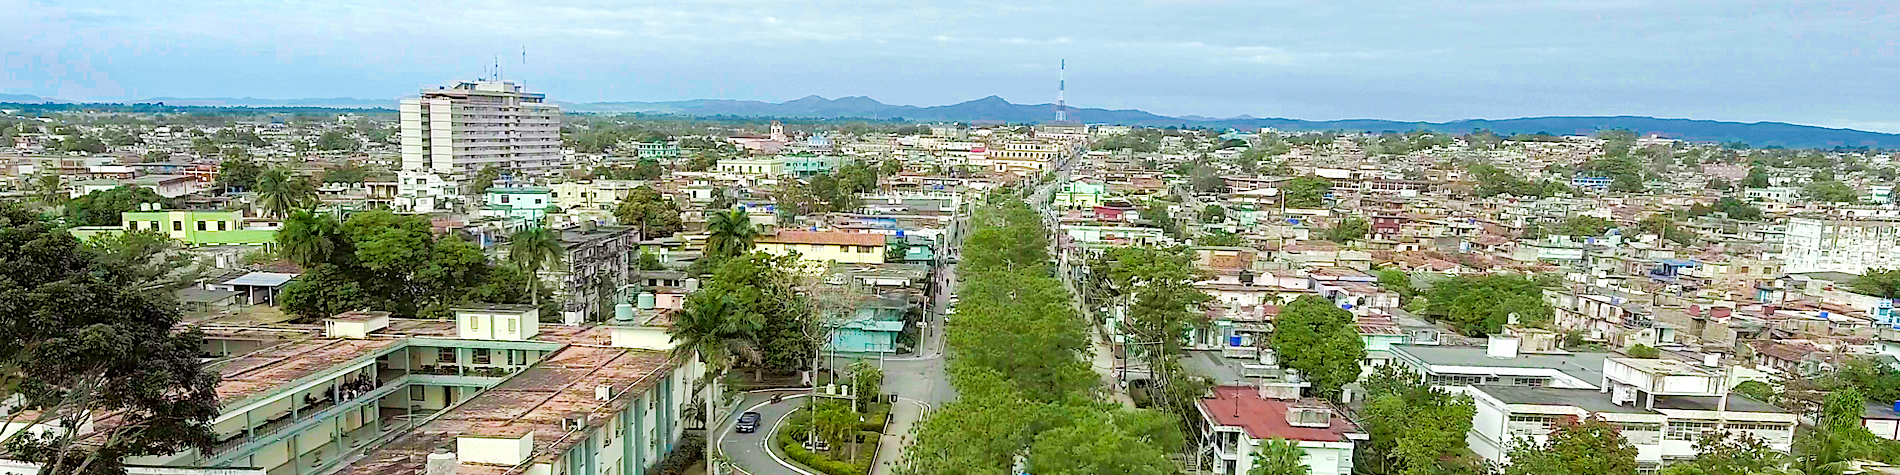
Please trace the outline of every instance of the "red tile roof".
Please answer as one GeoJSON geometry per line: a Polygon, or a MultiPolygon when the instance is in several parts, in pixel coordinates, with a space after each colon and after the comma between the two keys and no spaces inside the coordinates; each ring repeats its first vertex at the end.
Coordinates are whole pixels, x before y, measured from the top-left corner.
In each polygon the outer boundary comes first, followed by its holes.
{"type": "MultiPolygon", "coordinates": [[[[1221,386],[1213,388],[1214,397],[1201,399],[1197,402],[1205,415],[1212,418],[1216,425],[1241,427],[1254,439],[1280,439],[1328,442],[1339,442],[1348,441],[1346,434],[1361,432],[1355,425],[1334,411],[1329,428],[1305,427],[1296,427],[1287,423],[1287,414],[1294,401],[1261,399],[1257,388],[1242,386],[1221,386]]],[[[1302,400],[1299,405],[1324,405],[1320,400],[1302,400]]]]}

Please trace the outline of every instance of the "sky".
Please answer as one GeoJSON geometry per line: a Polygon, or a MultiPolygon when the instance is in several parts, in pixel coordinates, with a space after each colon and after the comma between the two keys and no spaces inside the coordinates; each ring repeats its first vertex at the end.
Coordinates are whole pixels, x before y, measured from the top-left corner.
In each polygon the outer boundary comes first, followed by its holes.
{"type": "Polygon", "coordinates": [[[564,102],[736,99],[779,102],[806,96],[868,96],[890,104],[942,105],[996,95],[1016,103],[1048,103],[1056,97],[1057,63],[1066,58],[1069,105],[1142,110],[1167,115],[1284,117],[1316,120],[1358,118],[1437,121],[1563,115],[1630,115],[1740,121],[1772,121],[1900,133],[1900,1],[1692,0],[1272,0],[804,1],[704,0],[655,2],[590,0],[434,1],[0,0],[0,92],[89,102],[160,97],[359,98],[396,99],[426,87],[483,76],[498,62],[503,76],[564,102]]]}

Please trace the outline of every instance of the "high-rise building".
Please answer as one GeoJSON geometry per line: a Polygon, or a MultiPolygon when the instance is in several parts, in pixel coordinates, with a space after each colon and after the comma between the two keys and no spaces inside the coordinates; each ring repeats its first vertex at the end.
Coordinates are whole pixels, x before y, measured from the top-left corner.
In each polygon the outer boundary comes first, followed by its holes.
{"type": "Polygon", "coordinates": [[[400,104],[402,131],[402,170],[432,172],[456,182],[464,181],[486,167],[493,166],[516,175],[545,175],[557,172],[562,164],[561,141],[559,133],[561,114],[559,107],[545,101],[545,94],[523,92],[522,87],[507,81],[464,81],[452,85],[421,91],[420,97],[405,99],[400,104]]]}

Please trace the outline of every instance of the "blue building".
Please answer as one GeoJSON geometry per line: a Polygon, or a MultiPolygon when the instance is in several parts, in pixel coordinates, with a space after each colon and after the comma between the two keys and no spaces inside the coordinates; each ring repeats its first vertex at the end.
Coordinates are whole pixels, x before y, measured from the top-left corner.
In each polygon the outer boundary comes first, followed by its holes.
{"type": "Polygon", "coordinates": [[[1572,178],[1571,185],[1576,188],[1597,191],[1605,191],[1615,179],[1608,177],[1596,177],[1579,175],[1572,178]]]}

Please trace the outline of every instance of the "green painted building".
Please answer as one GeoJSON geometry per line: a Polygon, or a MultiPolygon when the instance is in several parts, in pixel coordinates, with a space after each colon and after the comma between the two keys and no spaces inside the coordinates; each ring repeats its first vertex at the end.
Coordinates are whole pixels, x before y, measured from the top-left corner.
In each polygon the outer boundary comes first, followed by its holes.
{"type": "Polygon", "coordinates": [[[156,210],[121,213],[121,226],[90,226],[76,227],[71,230],[72,234],[83,239],[99,235],[115,234],[125,231],[149,230],[163,232],[169,237],[191,246],[242,245],[270,246],[275,244],[275,229],[244,229],[243,224],[243,215],[236,211],[206,210],[156,210]]]}

